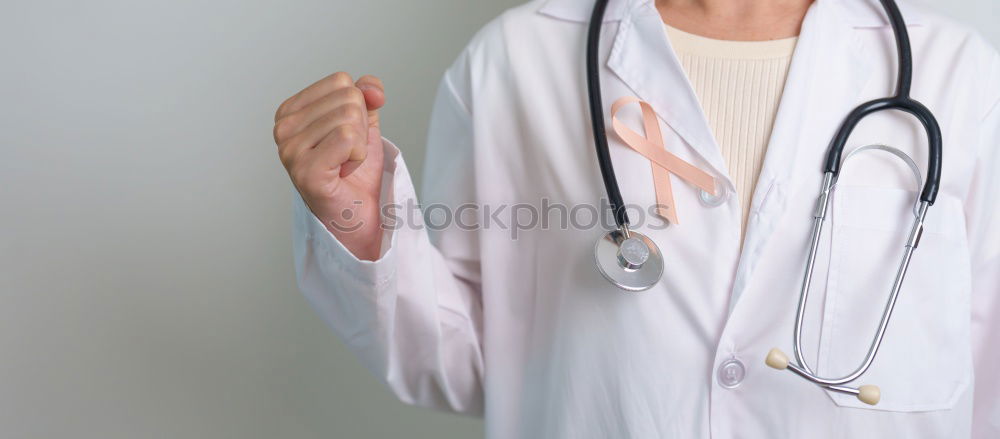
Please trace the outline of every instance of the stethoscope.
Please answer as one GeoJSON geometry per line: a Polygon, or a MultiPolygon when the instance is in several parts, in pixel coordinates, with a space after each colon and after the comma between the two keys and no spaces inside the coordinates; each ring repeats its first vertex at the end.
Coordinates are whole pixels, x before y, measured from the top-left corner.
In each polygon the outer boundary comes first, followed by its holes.
{"type": "MultiPolygon", "coordinates": [[[[781,370],[787,369],[807,380],[830,390],[854,395],[865,404],[876,404],[880,398],[880,389],[875,385],[845,386],[866,372],[875,358],[894,308],[914,249],[918,246],[928,208],[933,205],[939,188],[942,154],[942,138],[936,118],[924,105],[909,97],[912,79],[912,55],[905,23],[894,0],[880,0],[892,28],[897,48],[898,70],[895,95],[864,103],[849,113],[839,128],[828,149],[821,188],[814,211],[809,253],[797,307],[794,332],[794,363],[781,351],[775,348],[768,353],[766,360],[768,366],[781,370]],[[843,162],[858,152],[870,150],[884,151],[904,159],[920,181],[919,170],[911,158],[900,150],[886,145],[870,145],[856,149],[842,160],[843,149],[852,131],[865,116],[885,110],[901,110],[914,116],[924,127],[929,145],[928,166],[919,201],[914,210],[914,218],[881,320],[862,364],[850,374],[835,378],[821,377],[806,363],[801,346],[802,325],[818,249],[831,198],[843,162]]],[[[608,0],[597,0],[592,13],[587,39],[586,68],[590,113],[599,166],[617,228],[598,239],[595,249],[596,265],[601,274],[617,287],[629,291],[644,291],[658,283],[662,276],[664,264],[660,250],[649,237],[630,229],[630,223],[611,161],[603,113],[598,65],[599,37],[608,0]]]]}

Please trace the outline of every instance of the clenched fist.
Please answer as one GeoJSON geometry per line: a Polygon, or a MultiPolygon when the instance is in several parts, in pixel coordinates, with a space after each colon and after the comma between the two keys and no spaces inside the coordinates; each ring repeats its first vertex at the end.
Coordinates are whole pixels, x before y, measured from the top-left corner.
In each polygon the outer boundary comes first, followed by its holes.
{"type": "Polygon", "coordinates": [[[347,73],[338,72],[315,83],[283,102],[276,112],[273,132],[280,159],[296,188],[309,208],[334,236],[359,259],[374,260],[379,254],[381,235],[379,203],[383,165],[383,151],[377,110],[384,105],[385,97],[382,82],[374,76],[363,76],[355,83],[347,73]]]}

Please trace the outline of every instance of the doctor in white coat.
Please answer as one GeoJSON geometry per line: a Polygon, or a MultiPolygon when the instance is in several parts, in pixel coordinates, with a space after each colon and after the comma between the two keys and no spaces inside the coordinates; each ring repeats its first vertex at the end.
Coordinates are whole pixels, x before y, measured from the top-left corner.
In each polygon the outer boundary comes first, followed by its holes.
{"type": "MultiPolygon", "coordinates": [[[[377,110],[387,99],[378,78],[333,74],[283,102],[276,115],[275,136],[282,161],[296,187],[294,245],[299,287],[329,326],[392,391],[405,402],[484,416],[488,438],[923,438],[1000,438],[1000,57],[975,31],[903,2],[914,54],[913,96],[935,113],[943,133],[943,179],[879,354],[857,384],[878,384],[882,401],[873,406],[765,366],[764,357],[773,346],[791,353],[794,318],[824,154],[837,127],[854,105],[894,93],[896,62],[893,36],[877,0],[687,1],[611,0],[600,41],[600,74],[605,104],[627,96],[647,101],[656,112],[666,149],[714,177],[720,198],[705,203],[698,189],[675,178],[672,191],[679,222],[663,228],[651,217],[637,228],[660,246],[666,259],[662,280],[647,292],[626,294],[606,281],[594,267],[593,242],[609,229],[603,224],[515,228],[499,209],[549,204],[606,209],[587,108],[584,44],[593,0],[535,0],[504,13],[481,30],[443,76],[432,115],[421,206],[435,206],[438,217],[475,218],[436,227],[397,209],[417,205],[413,182],[395,145],[380,136],[377,110]],[[797,37],[755,182],[743,196],[693,81],[663,23],[704,36],[754,40],[797,37]],[[736,15],[740,26],[719,26],[736,15]]],[[[908,166],[890,156],[863,153],[844,166],[821,247],[803,334],[805,356],[823,376],[844,375],[861,362],[882,311],[919,189],[908,166]]],[[[926,135],[914,117],[889,111],[864,119],[846,149],[883,142],[908,153],[923,170],[927,161],[926,135]]],[[[643,208],[657,204],[650,161],[610,134],[611,155],[626,202],[643,208]]],[[[638,105],[618,117],[641,135],[638,105]]]]}

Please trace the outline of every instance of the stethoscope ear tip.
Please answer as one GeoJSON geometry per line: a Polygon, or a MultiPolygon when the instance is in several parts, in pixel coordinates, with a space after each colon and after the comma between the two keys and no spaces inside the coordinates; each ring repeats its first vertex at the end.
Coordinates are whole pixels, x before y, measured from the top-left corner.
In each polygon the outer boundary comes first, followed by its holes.
{"type": "Polygon", "coordinates": [[[779,370],[783,370],[787,368],[789,363],[788,356],[778,348],[772,348],[768,353],[765,360],[765,364],[770,367],[779,370]]]}
{"type": "Polygon", "coordinates": [[[880,400],[880,388],[875,385],[863,385],[858,388],[857,398],[864,403],[870,405],[876,405],[880,400]]]}

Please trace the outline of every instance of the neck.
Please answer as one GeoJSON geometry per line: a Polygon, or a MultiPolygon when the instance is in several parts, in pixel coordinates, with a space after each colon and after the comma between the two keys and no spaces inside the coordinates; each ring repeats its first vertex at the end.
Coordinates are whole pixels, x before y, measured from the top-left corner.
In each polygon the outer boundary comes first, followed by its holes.
{"type": "Polygon", "coordinates": [[[806,12],[813,0],[656,0],[656,6],[666,24],[687,32],[711,38],[727,40],[752,41],[772,40],[797,36],[806,12]]]}

